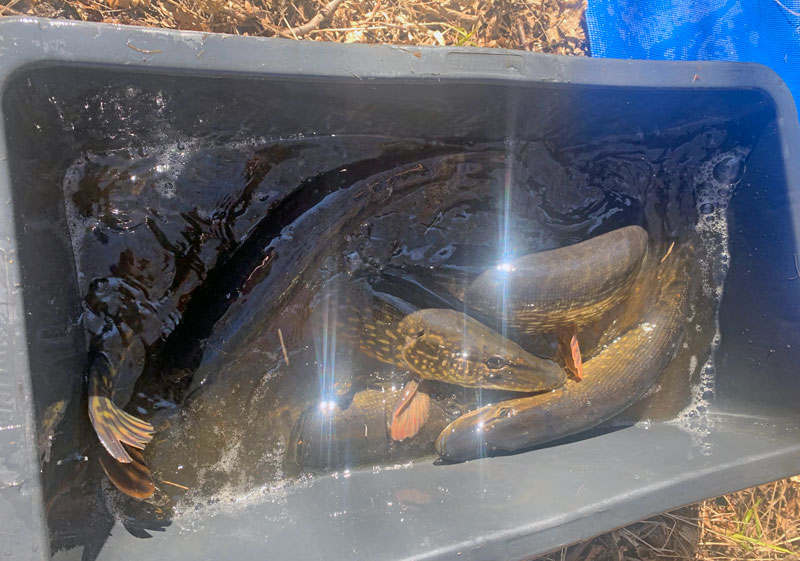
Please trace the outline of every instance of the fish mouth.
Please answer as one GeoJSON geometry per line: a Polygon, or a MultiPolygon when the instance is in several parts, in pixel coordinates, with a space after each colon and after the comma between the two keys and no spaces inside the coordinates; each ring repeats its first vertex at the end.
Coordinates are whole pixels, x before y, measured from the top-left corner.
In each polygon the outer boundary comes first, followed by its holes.
{"type": "Polygon", "coordinates": [[[456,462],[485,457],[489,455],[486,440],[484,436],[491,426],[486,424],[491,420],[491,416],[485,415],[486,420],[476,420],[474,415],[469,414],[472,418],[469,423],[460,423],[458,418],[442,430],[435,443],[435,450],[442,459],[456,462]]]}
{"type": "Polygon", "coordinates": [[[454,420],[442,430],[435,443],[435,450],[442,459],[453,462],[458,462],[487,457],[506,450],[504,446],[498,447],[498,443],[505,440],[520,429],[507,421],[518,413],[513,404],[507,404],[501,401],[493,406],[488,406],[468,413],[454,420]]]}
{"type": "Polygon", "coordinates": [[[522,392],[534,392],[550,390],[557,388],[565,384],[567,379],[567,375],[565,370],[555,362],[547,359],[542,359],[535,364],[528,364],[518,367],[511,381],[503,386],[494,389],[504,389],[522,392]]]}
{"type": "Polygon", "coordinates": [[[451,426],[447,426],[440,434],[435,443],[435,449],[440,458],[450,461],[463,461],[464,458],[477,458],[485,456],[485,445],[478,431],[475,427],[468,431],[461,431],[451,426]]]}

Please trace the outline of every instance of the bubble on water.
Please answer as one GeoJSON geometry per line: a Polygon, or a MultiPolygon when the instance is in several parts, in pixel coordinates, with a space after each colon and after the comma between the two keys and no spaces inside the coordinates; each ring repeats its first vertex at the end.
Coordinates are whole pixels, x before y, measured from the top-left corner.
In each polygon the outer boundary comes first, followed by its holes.
{"type": "Polygon", "coordinates": [[[451,257],[455,250],[455,244],[448,244],[448,245],[438,250],[435,255],[430,260],[435,263],[445,261],[451,257]]]}
{"type": "Polygon", "coordinates": [[[714,205],[710,203],[703,203],[700,207],[699,209],[702,214],[709,214],[713,212],[714,210],[714,205]]]}
{"type": "Polygon", "coordinates": [[[744,160],[737,155],[731,155],[726,157],[714,166],[712,174],[714,179],[724,184],[734,185],[741,181],[744,174],[745,168],[744,160]]]}
{"type": "Polygon", "coordinates": [[[171,181],[158,181],[155,185],[156,192],[160,194],[164,198],[169,199],[173,199],[176,195],[176,189],[174,183],[171,181]]]}

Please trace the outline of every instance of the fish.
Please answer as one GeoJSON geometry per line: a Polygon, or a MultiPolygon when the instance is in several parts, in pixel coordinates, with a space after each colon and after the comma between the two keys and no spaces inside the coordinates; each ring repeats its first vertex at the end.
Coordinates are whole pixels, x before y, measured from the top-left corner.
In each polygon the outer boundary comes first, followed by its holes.
{"type": "Polygon", "coordinates": [[[548,390],[562,385],[566,379],[566,372],[553,361],[533,355],[514,342],[462,312],[454,310],[430,308],[417,311],[404,317],[397,326],[397,332],[402,341],[401,354],[403,363],[423,379],[445,382],[467,387],[514,391],[527,393],[548,390]]]}
{"type": "Polygon", "coordinates": [[[645,229],[636,225],[631,225],[561,248],[526,255],[499,264],[483,272],[469,284],[464,296],[466,306],[483,314],[496,316],[502,324],[520,333],[539,333],[567,327],[577,327],[590,323],[622,301],[627,296],[638,274],[647,251],[649,236],[645,229]]]}
{"type": "Polygon", "coordinates": [[[575,434],[590,429],[613,417],[636,401],[652,386],[679,348],[685,329],[685,316],[689,299],[689,283],[688,266],[692,249],[673,252],[655,271],[646,285],[657,291],[651,304],[640,317],[639,321],[583,365],[584,380],[570,380],[561,388],[541,394],[503,401],[477,409],[453,421],[438,436],[435,446],[440,458],[452,461],[462,461],[504,453],[514,452],[575,434]]]}
{"type": "Polygon", "coordinates": [[[463,312],[445,308],[418,308],[416,303],[373,288],[367,278],[351,281],[342,293],[336,293],[339,303],[335,323],[335,336],[356,346],[359,351],[381,362],[410,370],[422,379],[448,383],[466,387],[531,392],[554,388],[564,383],[566,374],[554,361],[534,355],[463,312]]]}
{"type": "Polygon", "coordinates": [[[409,371],[412,375],[394,411],[391,435],[398,441],[413,436],[424,423],[427,411],[425,404],[429,399],[420,381],[444,382],[464,387],[527,392],[541,391],[558,387],[566,381],[566,373],[555,361],[534,355],[461,311],[444,308],[416,308],[415,304],[391,294],[375,290],[367,278],[350,281],[342,292],[334,291],[323,306],[325,310],[334,310],[335,329],[328,327],[324,330],[328,338],[348,342],[362,353],[381,362],[409,371]],[[336,306],[330,303],[331,298],[337,301],[336,306]]]}
{"type": "Polygon", "coordinates": [[[558,359],[575,379],[582,379],[582,361],[578,335],[579,331],[625,300],[647,254],[649,235],[644,228],[633,224],[575,244],[552,250],[529,254],[503,262],[482,271],[461,267],[453,271],[420,271],[419,274],[460,301],[464,312],[518,342],[526,335],[540,336],[549,332],[557,335],[558,359]]]}
{"type": "MultiPolygon", "coordinates": [[[[639,272],[647,251],[649,236],[642,227],[634,225],[621,228],[576,244],[553,250],[526,255],[485,271],[470,283],[463,297],[466,308],[484,317],[494,315],[504,330],[525,333],[557,332],[560,358],[576,381],[583,378],[582,356],[577,337],[579,327],[594,321],[619,303],[628,295],[639,272]]],[[[525,359],[527,351],[468,316],[451,310],[421,310],[407,316],[398,327],[407,340],[403,353],[404,362],[424,378],[445,381],[442,377],[457,376],[463,386],[510,390],[531,393],[561,386],[542,375],[533,376],[525,359]],[[493,353],[495,348],[503,348],[503,353],[493,353]]],[[[399,413],[413,397],[416,384],[413,380],[407,388],[407,396],[398,406],[399,413]]]]}

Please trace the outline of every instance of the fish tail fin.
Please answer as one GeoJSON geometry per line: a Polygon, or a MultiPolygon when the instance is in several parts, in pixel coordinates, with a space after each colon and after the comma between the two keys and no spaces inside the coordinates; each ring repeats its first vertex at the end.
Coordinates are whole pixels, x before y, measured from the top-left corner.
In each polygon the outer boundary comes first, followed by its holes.
{"type": "Polygon", "coordinates": [[[115,404],[110,397],[102,395],[89,395],[89,414],[91,422],[98,437],[103,446],[112,458],[118,462],[127,464],[134,461],[125,446],[141,449],[151,440],[154,430],[151,424],[124,411],[115,404]]]}
{"type": "Polygon", "coordinates": [[[126,452],[131,457],[131,461],[127,463],[121,463],[109,454],[100,451],[99,458],[101,466],[111,482],[122,492],[131,497],[141,500],[151,497],[155,493],[155,488],[150,471],[145,462],[141,450],[125,445],[121,445],[126,452]]]}
{"type": "Polygon", "coordinates": [[[390,431],[393,440],[402,440],[415,436],[427,420],[430,413],[430,395],[419,389],[420,382],[415,379],[407,383],[400,399],[393,413],[390,431]]]}

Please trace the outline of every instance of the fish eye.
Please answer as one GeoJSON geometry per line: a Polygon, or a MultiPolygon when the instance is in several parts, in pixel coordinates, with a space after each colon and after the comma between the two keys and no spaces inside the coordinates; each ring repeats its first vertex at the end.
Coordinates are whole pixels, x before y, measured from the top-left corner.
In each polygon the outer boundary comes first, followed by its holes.
{"type": "Polygon", "coordinates": [[[425,334],[425,330],[421,330],[417,332],[414,337],[417,339],[418,339],[422,338],[425,334]]]}
{"type": "Polygon", "coordinates": [[[513,408],[509,407],[502,407],[497,413],[496,417],[499,418],[505,418],[513,416],[516,412],[513,408]]]}
{"type": "MultiPolygon", "coordinates": [[[[508,361],[501,356],[495,355],[486,359],[485,363],[487,367],[491,370],[497,370],[507,365],[508,361]]],[[[498,378],[500,377],[499,373],[493,373],[489,375],[490,379],[498,378]]]]}

